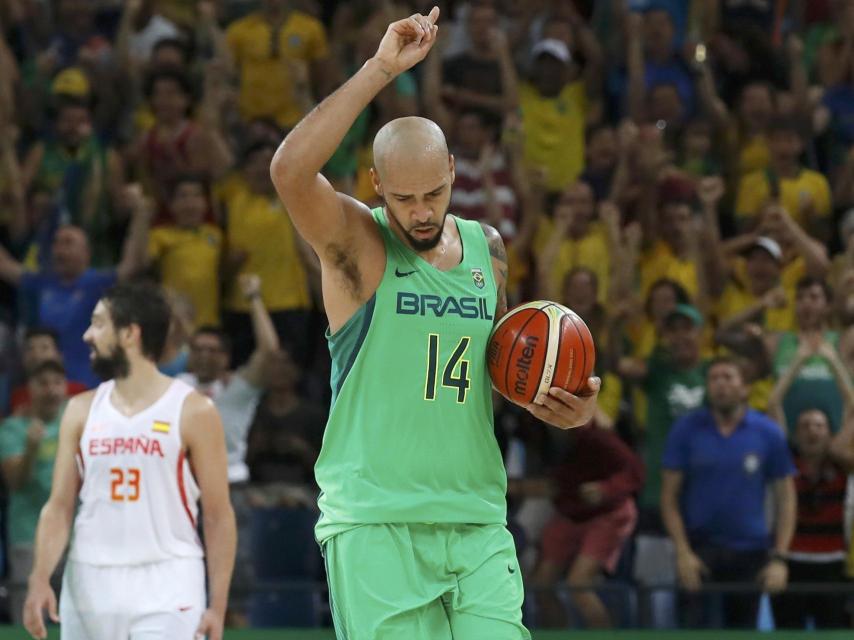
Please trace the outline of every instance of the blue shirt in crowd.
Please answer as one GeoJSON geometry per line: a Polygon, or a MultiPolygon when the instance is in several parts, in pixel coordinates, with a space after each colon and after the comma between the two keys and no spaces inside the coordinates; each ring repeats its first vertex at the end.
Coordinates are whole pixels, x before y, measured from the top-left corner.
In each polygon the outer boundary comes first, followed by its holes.
{"type": "MultiPolygon", "coordinates": [[[[663,64],[659,64],[647,59],[644,64],[645,85],[648,93],[660,85],[674,85],[681,100],[686,119],[690,118],[694,111],[695,101],[694,79],[687,65],[681,58],[674,54],[672,58],[663,64]]],[[[627,113],[628,97],[628,74],[625,68],[611,70],[606,82],[612,109],[615,109],[616,117],[621,117],[627,113]]]]}
{"type": "Polygon", "coordinates": [[[832,141],[839,149],[838,156],[831,159],[836,163],[841,165],[844,161],[844,154],[854,142],[854,87],[846,84],[826,88],[821,102],[829,111],[831,115],[831,123],[832,141]]]}
{"type": "Polygon", "coordinates": [[[689,9],[689,3],[682,0],[628,0],[628,7],[630,11],[644,12],[656,10],[661,10],[665,11],[669,14],[674,25],[675,39],[676,46],[680,46],[684,40],[687,25],[689,9]]]}
{"type": "Polygon", "coordinates": [[[680,499],[682,516],[691,544],[707,544],[733,550],[748,551],[768,548],[771,540],[764,509],[767,483],[795,474],[795,469],[787,443],[780,427],[766,416],[753,410],[748,411],[733,433],[726,437],[720,433],[710,410],[704,407],[685,415],[675,423],[669,434],[663,460],[663,469],[682,472],[683,480],[680,499]]]}
{"type": "Polygon", "coordinates": [[[97,385],[100,381],[91,370],[89,348],[83,341],[83,336],[89,325],[92,311],[104,292],[117,281],[116,270],[104,270],[88,269],[73,283],[63,283],[53,271],[25,272],[20,283],[20,292],[32,301],[36,317],[30,320],[34,323],[55,329],[59,336],[61,350],[68,379],[82,382],[91,388],[97,385]]]}

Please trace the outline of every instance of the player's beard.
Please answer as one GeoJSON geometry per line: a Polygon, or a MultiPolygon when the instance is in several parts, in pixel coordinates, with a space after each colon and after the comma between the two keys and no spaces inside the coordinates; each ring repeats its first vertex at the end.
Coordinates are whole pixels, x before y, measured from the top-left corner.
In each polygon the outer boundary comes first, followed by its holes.
{"type": "Polygon", "coordinates": [[[127,377],[129,373],[129,362],[126,352],[118,343],[107,355],[100,354],[96,348],[94,358],[91,364],[93,372],[102,380],[119,379],[127,377]]]}
{"type": "Polygon", "coordinates": [[[382,199],[388,216],[401,230],[407,242],[412,249],[417,252],[429,251],[437,246],[441,240],[442,234],[448,211],[443,214],[441,222],[437,225],[435,236],[425,239],[419,239],[413,236],[400,222],[396,217],[389,206],[385,198],[382,199]]]}
{"type": "Polygon", "coordinates": [[[440,242],[444,225],[444,216],[443,218],[443,223],[437,228],[436,233],[432,238],[422,239],[415,238],[408,232],[404,230],[404,233],[411,248],[417,252],[421,252],[428,251],[436,247],[440,242]]]}

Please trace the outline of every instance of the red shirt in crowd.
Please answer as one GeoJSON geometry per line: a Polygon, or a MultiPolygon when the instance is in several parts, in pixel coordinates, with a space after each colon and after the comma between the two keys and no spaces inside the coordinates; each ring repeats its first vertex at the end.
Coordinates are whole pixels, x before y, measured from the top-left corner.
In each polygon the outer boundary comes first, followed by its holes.
{"type": "Polygon", "coordinates": [[[794,554],[817,555],[838,554],[842,560],[847,549],[844,531],[844,506],[847,484],[847,474],[830,461],[825,462],[815,476],[801,458],[797,457],[794,461],[799,472],[795,479],[798,509],[795,534],[789,550],[794,554]]]}
{"type": "Polygon", "coordinates": [[[513,188],[510,170],[502,154],[496,154],[491,173],[495,189],[494,196],[502,216],[500,223],[489,219],[483,173],[477,162],[471,161],[461,157],[456,157],[454,186],[450,206],[453,213],[465,219],[487,222],[494,225],[509,245],[517,234],[517,201],[513,188]]]}
{"type": "Polygon", "coordinates": [[[620,507],[642,488],[644,477],[644,468],[641,460],[619,437],[615,432],[593,426],[584,426],[571,431],[574,438],[570,452],[564,461],[553,469],[551,476],[556,488],[554,504],[558,512],[575,522],[581,522],[620,507]],[[594,506],[583,500],[579,492],[579,486],[591,482],[601,482],[603,501],[594,506]]]}
{"type": "MultiPolygon", "coordinates": [[[[11,413],[15,414],[19,413],[30,406],[30,394],[29,389],[25,384],[16,388],[12,391],[10,400],[11,406],[11,413]]],[[[67,381],[66,392],[69,398],[87,390],[86,384],[74,381],[67,381]]]]}

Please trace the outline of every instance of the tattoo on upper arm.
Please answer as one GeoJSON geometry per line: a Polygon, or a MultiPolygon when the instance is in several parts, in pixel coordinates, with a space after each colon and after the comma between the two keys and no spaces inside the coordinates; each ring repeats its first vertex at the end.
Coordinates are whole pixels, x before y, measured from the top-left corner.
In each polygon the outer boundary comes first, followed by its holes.
{"type": "Polygon", "coordinates": [[[506,287],[503,283],[498,286],[496,311],[495,316],[496,321],[506,314],[508,306],[506,291],[506,287]]]}
{"type": "Polygon", "coordinates": [[[497,287],[497,293],[496,320],[503,316],[507,310],[507,304],[506,285],[508,274],[508,260],[506,250],[502,239],[499,233],[492,227],[486,224],[482,224],[489,248],[490,255],[494,262],[495,271],[498,278],[497,287]]]}
{"type": "Polygon", "coordinates": [[[491,256],[504,264],[506,269],[507,261],[508,261],[505,247],[502,239],[499,233],[493,228],[487,225],[482,225],[487,239],[491,256]]]}

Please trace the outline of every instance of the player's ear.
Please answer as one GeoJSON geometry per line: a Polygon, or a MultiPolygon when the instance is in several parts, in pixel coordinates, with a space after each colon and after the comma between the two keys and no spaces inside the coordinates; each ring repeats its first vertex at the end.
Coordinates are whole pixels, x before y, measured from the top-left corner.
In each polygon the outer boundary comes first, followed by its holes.
{"type": "Polygon", "coordinates": [[[141,330],[138,324],[129,324],[128,326],[120,328],[118,331],[118,338],[120,343],[124,348],[137,342],[141,347],[141,330]]]}
{"type": "Polygon", "coordinates": [[[450,179],[450,183],[453,184],[455,180],[455,159],[453,154],[449,154],[449,165],[450,179]]]}
{"type": "Polygon", "coordinates": [[[379,175],[375,168],[371,166],[370,171],[370,175],[371,181],[376,193],[381,197],[383,197],[383,191],[379,175]]]}

